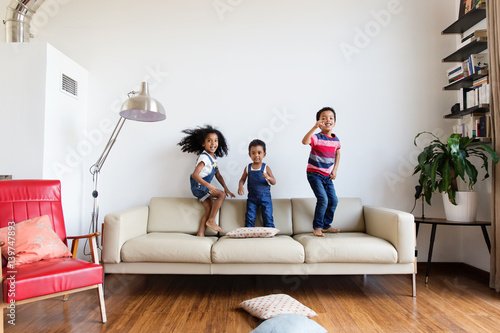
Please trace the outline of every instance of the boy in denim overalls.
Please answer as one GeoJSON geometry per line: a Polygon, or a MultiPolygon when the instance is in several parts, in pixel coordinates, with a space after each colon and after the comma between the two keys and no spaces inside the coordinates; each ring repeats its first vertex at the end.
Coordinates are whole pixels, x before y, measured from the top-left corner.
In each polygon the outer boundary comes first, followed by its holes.
{"type": "Polygon", "coordinates": [[[274,227],[273,212],[270,189],[270,185],[275,185],[276,181],[270,168],[262,161],[266,154],[266,146],[263,141],[256,139],[249,144],[249,155],[253,162],[248,165],[244,170],[243,174],[239,182],[238,195],[244,195],[244,183],[248,177],[247,187],[248,191],[247,208],[245,216],[245,227],[254,227],[254,224],[258,207],[261,206],[262,218],[264,227],[274,227]]]}

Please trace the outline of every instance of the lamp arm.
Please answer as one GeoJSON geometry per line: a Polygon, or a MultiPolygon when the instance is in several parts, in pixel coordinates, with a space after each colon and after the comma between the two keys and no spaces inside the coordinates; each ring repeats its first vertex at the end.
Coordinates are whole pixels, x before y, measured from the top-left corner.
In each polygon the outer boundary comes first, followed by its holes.
{"type": "Polygon", "coordinates": [[[96,172],[100,172],[101,169],[103,165],[119,134],[126,120],[126,118],[120,117],[107,143],[102,153],[96,162],[91,166],[90,171],[92,175],[96,172]]]}
{"type": "MultiPolygon", "coordinates": [[[[93,209],[91,219],[91,223],[90,232],[92,233],[99,232],[99,226],[98,222],[99,210],[98,194],[99,188],[98,184],[99,182],[99,176],[101,169],[109,154],[126,120],[126,118],[120,116],[120,117],[105,147],[102,153],[96,162],[90,168],[90,172],[93,176],[93,190],[92,194],[93,200],[93,209]]],[[[99,240],[96,236],[96,244],[99,249],[99,240]]]]}

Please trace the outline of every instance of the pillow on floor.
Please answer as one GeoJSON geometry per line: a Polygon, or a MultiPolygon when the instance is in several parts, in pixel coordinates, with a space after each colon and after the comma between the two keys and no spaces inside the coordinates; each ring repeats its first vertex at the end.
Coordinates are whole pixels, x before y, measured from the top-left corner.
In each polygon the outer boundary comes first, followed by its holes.
{"type": "Polygon", "coordinates": [[[268,319],[283,314],[289,314],[291,313],[296,314],[310,318],[318,315],[314,311],[299,302],[293,298],[285,294],[270,294],[272,295],[254,298],[243,302],[239,305],[241,307],[252,315],[261,319],[268,319]]]}
{"type": "Polygon", "coordinates": [[[297,314],[282,314],[266,320],[259,325],[255,330],[251,331],[251,333],[324,333],[328,331],[313,320],[297,314]]]}
{"type": "Polygon", "coordinates": [[[241,227],[226,233],[226,237],[227,236],[231,238],[269,238],[275,236],[279,231],[279,229],[268,227],[241,227]]]}
{"type": "Polygon", "coordinates": [[[0,241],[4,241],[5,245],[1,247],[2,256],[9,260],[8,264],[10,268],[13,262],[10,258],[14,257],[14,264],[15,266],[45,259],[49,259],[65,257],[71,257],[72,254],[61,240],[57,234],[53,231],[52,224],[48,215],[38,217],[15,224],[15,227],[11,226],[5,227],[0,229],[0,241]]]}

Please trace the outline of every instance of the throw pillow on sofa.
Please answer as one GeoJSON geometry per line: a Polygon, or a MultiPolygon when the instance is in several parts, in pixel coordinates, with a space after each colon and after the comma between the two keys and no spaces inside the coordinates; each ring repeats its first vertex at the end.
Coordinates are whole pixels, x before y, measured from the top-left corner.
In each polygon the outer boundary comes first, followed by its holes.
{"type": "Polygon", "coordinates": [[[241,227],[226,233],[226,236],[233,238],[267,238],[274,237],[279,231],[279,229],[268,227],[241,227]]]}

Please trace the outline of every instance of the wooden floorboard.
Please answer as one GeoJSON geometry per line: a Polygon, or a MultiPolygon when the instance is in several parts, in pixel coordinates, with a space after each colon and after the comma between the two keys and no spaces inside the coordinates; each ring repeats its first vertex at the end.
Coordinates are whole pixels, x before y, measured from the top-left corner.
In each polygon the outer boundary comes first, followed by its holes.
{"type": "Polygon", "coordinates": [[[424,283],[424,265],[420,265],[417,277],[417,298],[411,297],[411,280],[409,276],[392,275],[382,276],[371,275],[363,276],[231,276],[107,275],[105,288],[108,322],[104,325],[100,321],[97,292],[93,290],[72,294],[66,303],[60,297],[16,306],[16,326],[10,325],[4,311],[4,332],[112,332],[225,332],[229,333],[249,332],[257,327],[262,321],[250,315],[238,306],[242,301],[255,297],[284,292],[314,310],[318,315],[314,320],[330,332],[496,332],[500,330],[500,295],[488,287],[488,278],[486,274],[462,264],[436,264],[432,265],[429,284],[424,283]]]}

